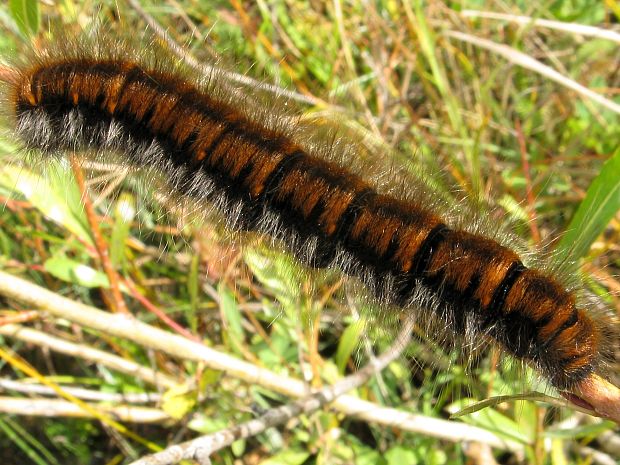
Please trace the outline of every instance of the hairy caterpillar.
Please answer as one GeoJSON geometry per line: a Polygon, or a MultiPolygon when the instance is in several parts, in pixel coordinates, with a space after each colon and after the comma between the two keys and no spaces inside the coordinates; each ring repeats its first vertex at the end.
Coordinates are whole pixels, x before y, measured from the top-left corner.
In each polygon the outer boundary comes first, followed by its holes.
{"type": "Polygon", "coordinates": [[[109,52],[104,42],[95,51],[69,47],[61,54],[42,52],[17,67],[9,79],[9,108],[15,120],[16,132],[27,148],[40,149],[45,153],[70,150],[93,150],[99,152],[122,152],[133,165],[155,167],[169,178],[172,190],[198,200],[211,202],[224,212],[231,227],[261,231],[283,238],[300,258],[312,267],[335,266],[363,281],[384,304],[409,309],[425,304],[457,334],[471,333],[490,336],[510,353],[533,364],[556,388],[573,392],[603,415],[619,420],[619,391],[596,374],[603,366],[606,331],[602,323],[577,305],[576,296],[555,279],[524,265],[519,255],[497,241],[466,228],[441,214],[441,210],[422,190],[399,196],[387,193],[359,175],[328,158],[330,149],[303,142],[303,129],[285,126],[282,119],[269,120],[250,115],[239,102],[231,102],[238,94],[223,94],[215,81],[205,84],[174,74],[150,59],[134,60],[119,45],[109,52]]]}

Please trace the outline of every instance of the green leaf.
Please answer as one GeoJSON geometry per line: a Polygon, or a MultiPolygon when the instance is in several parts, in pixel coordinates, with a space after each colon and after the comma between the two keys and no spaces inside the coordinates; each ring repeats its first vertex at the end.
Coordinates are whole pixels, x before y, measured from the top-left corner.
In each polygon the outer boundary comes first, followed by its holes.
{"type": "Polygon", "coordinates": [[[223,418],[216,418],[212,416],[207,416],[201,413],[196,413],[188,424],[188,428],[199,433],[204,434],[210,434],[225,428],[229,426],[228,422],[223,418]]]}
{"type": "Polygon", "coordinates": [[[336,361],[339,373],[344,373],[346,365],[353,351],[357,346],[364,329],[365,321],[363,320],[358,320],[349,325],[344,331],[340,339],[337,350],[336,361]]]}
{"type": "MultiPolygon", "coordinates": [[[[510,418],[489,406],[506,401],[504,397],[510,399],[517,398],[520,396],[499,396],[498,398],[488,399],[481,402],[477,402],[470,406],[464,408],[455,414],[451,415],[451,418],[460,417],[465,421],[493,432],[508,439],[515,440],[524,444],[532,444],[532,439],[527,432],[522,430],[518,424],[510,418]]],[[[450,410],[459,405],[464,405],[468,400],[464,399],[450,406],[450,410]]],[[[534,395],[530,392],[529,396],[534,395]]]]}
{"type": "Polygon", "coordinates": [[[237,348],[242,343],[244,336],[241,315],[235,298],[229,289],[228,290],[222,281],[218,286],[218,293],[220,297],[220,306],[225,325],[226,335],[229,339],[232,339],[233,345],[232,343],[233,348],[237,348]]]}
{"type": "Polygon", "coordinates": [[[200,258],[198,254],[195,254],[192,259],[187,280],[187,284],[190,307],[186,313],[186,316],[190,325],[192,332],[197,332],[198,326],[198,319],[197,315],[199,302],[199,272],[200,258]]]}
{"type": "Polygon", "coordinates": [[[561,429],[549,430],[544,432],[545,437],[564,439],[594,438],[604,432],[614,430],[615,424],[610,421],[602,421],[604,422],[588,425],[580,426],[568,429],[561,429]]]}
{"type": "Polygon", "coordinates": [[[131,225],[135,218],[136,212],[135,200],[131,194],[123,193],[119,197],[114,206],[114,224],[109,247],[110,249],[110,257],[113,265],[118,268],[125,264],[125,242],[129,235],[131,225]]]}
{"type": "Polygon", "coordinates": [[[275,455],[265,460],[260,462],[260,465],[300,465],[306,461],[310,455],[308,451],[301,450],[288,449],[275,455]]]}
{"type": "Polygon", "coordinates": [[[291,257],[279,252],[260,247],[246,250],[244,256],[245,262],[259,281],[275,293],[278,300],[285,306],[293,304],[297,305],[302,285],[298,277],[302,274],[300,265],[291,257]]]}
{"type": "Polygon", "coordinates": [[[558,246],[557,260],[561,263],[575,263],[587,254],[592,244],[601,234],[609,222],[620,209],[620,147],[615,153],[603,166],[599,174],[590,185],[586,194],[561,241],[558,246]]]}
{"type": "Polygon", "coordinates": [[[9,6],[10,12],[21,32],[25,35],[30,37],[34,36],[38,33],[40,25],[40,19],[39,0],[9,0],[9,6]]]}
{"type": "Polygon", "coordinates": [[[534,402],[522,400],[516,400],[514,406],[514,412],[518,412],[515,416],[516,423],[519,425],[519,429],[526,437],[532,438],[532,443],[536,436],[537,420],[541,406],[534,402]]]}
{"type": "Polygon", "coordinates": [[[64,281],[80,285],[85,287],[94,288],[100,287],[109,288],[109,282],[107,276],[103,273],[93,268],[82,263],[68,258],[64,256],[55,256],[45,261],[44,266],[45,270],[55,277],[64,281]]]}
{"type": "Polygon", "coordinates": [[[193,409],[197,401],[197,394],[196,390],[185,385],[178,385],[171,388],[165,392],[162,398],[162,409],[171,417],[175,419],[180,419],[193,409]]]}
{"type": "Polygon", "coordinates": [[[46,171],[46,176],[40,176],[25,168],[12,165],[7,165],[0,168],[0,183],[13,192],[21,193],[35,207],[47,217],[65,228],[88,244],[93,244],[87,224],[81,201],[81,197],[73,179],[68,176],[58,167],[50,166],[46,171]]]}
{"type": "Polygon", "coordinates": [[[243,457],[244,454],[246,450],[247,442],[245,439],[239,439],[231,444],[231,450],[235,456],[236,457],[243,457]]]}
{"type": "Polygon", "coordinates": [[[404,464],[413,465],[417,465],[418,461],[415,453],[412,449],[406,448],[402,446],[397,446],[392,448],[385,453],[385,457],[388,465],[400,465],[404,464]]]}

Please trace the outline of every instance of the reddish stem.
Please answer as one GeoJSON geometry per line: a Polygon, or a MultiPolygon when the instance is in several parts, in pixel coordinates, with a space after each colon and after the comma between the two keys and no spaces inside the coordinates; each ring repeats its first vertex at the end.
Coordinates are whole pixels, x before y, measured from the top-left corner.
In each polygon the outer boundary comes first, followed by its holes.
{"type": "Polygon", "coordinates": [[[114,311],[129,314],[129,311],[123,298],[120,289],[118,275],[111,262],[109,255],[107,244],[98,226],[99,222],[93,206],[86,189],[84,176],[77,157],[70,156],[71,164],[78,187],[81,193],[81,196],[88,222],[91,229],[97,252],[102,266],[109,280],[110,288],[114,311]]]}
{"type": "Polygon", "coordinates": [[[140,302],[145,308],[156,316],[174,331],[183,336],[195,342],[202,343],[200,339],[168,316],[165,312],[151,302],[137,290],[134,284],[129,279],[125,279],[124,282],[134,298],[140,302]]]}

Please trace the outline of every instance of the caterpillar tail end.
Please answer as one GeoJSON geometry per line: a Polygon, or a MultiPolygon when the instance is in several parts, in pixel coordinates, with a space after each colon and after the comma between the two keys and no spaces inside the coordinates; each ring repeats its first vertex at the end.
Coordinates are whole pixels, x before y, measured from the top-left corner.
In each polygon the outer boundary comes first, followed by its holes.
{"type": "Polygon", "coordinates": [[[570,401],[581,407],[585,407],[593,411],[600,417],[615,421],[616,423],[620,424],[620,388],[610,383],[610,382],[595,374],[591,374],[577,385],[574,389],[572,393],[564,393],[565,397],[570,401]]]}

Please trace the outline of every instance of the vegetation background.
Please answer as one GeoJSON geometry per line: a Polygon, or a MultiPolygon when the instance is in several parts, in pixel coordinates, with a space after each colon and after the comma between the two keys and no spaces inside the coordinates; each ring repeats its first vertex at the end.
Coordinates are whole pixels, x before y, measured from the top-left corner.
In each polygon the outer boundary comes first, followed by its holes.
{"type": "MultiPolygon", "coordinates": [[[[294,92],[299,112],[348,128],[368,145],[392,154],[399,164],[431,174],[438,190],[448,196],[458,190],[474,198],[493,199],[495,220],[507,225],[534,248],[545,244],[557,258],[577,261],[586,284],[618,313],[620,252],[620,115],[620,38],[597,38],[583,33],[578,24],[619,31],[620,5],[616,0],[528,1],[321,1],[317,0],[209,1],[140,2],[145,13],[161,25],[188,56],[294,92]],[[607,99],[601,103],[566,87],[561,78],[577,82],[607,99]],[[516,64],[520,53],[557,72],[560,77],[516,64]],[[528,16],[525,22],[485,17],[480,11],[528,16]],[[566,30],[531,22],[536,19],[570,22],[566,30]]],[[[121,311],[113,280],[130,312],[142,321],[202,340],[209,346],[316,387],[334,382],[383,351],[394,338],[394,323],[374,322],[376,311],[354,301],[336,273],[308,274],[287,256],[254,239],[244,249],[233,246],[214,223],[190,221],[175,206],[114,166],[87,166],[86,198],[78,167],[41,171],[18,162],[21,155],[5,118],[0,153],[4,158],[0,172],[0,262],[2,269],[75,300],[111,311],[121,311]],[[110,254],[111,270],[103,267],[93,243],[94,227],[81,207],[81,197],[93,208],[110,254]]],[[[128,463],[149,452],[145,442],[163,446],[238,424],[288,400],[286,396],[190,362],[53,317],[6,299],[0,301],[0,321],[6,326],[19,323],[81,349],[69,356],[49,341],[32,342],[4,333],[0,366],[0,456],[5,464],[128,463]],[[86,413],[78,419],[67,399],[40,411],[37,402],[45,396],[34,388],[52,384],[104,411],[111,406],[144,406],[126,426],[133,436],[86,413]],[[121,372],[86,352],[93,347],[160,374],[159,382],[121,372]],[[24,414],[8,414],[11,401],[30,400],[24,414]]],[[[523,454],[496,449],[486,454],[461,443],[360,420],[326,408],[232,445],[212,458],[215,464],[477,464],[505,463],[562,464],[618,463],[620,435],[611,423],[543,403],[522,400],[494,405],[452,421],[475,425],[523,445],[523,454]]],[[[516,369],[491,348],[467,364],[460,353],[439,348],[429,335],[417,332],[402,356],[355,393],[377,405],[444,419],[467,402],[537,390],[554,394],[525,369],[516,369]]],[[[139,35],[148,27],[136,2],[72,0],[36,2],[12,0],[0,6],[0,56],[12,57],[24,42],[49,40],[50,23],[77,34],[99,20],[122,36],[139,35]]]]}

